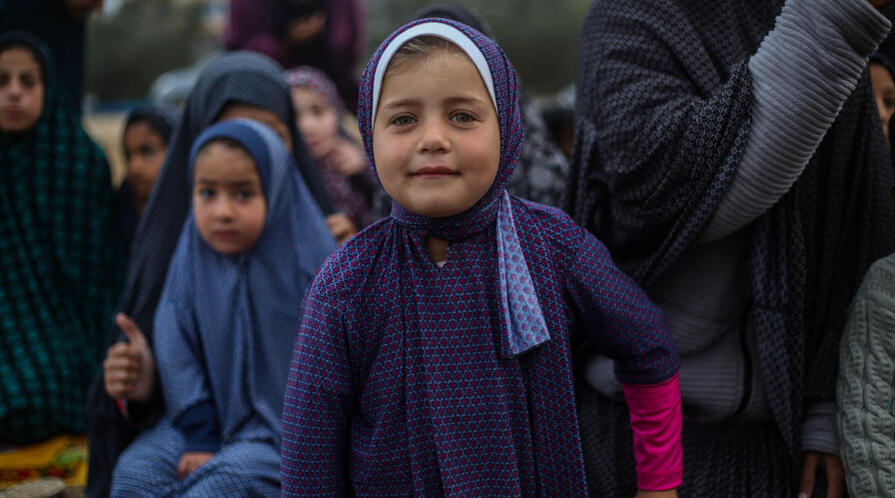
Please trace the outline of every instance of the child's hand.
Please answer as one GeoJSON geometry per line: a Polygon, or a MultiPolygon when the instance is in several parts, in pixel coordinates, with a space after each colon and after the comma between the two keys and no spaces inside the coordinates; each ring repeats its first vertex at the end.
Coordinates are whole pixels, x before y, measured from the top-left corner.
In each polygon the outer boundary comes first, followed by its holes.
{"type": "Polygon", "coordinates": [[[204,464],[213,457],[213,453],[207,452],[186,452],[182,456],[177,469],[179,479],[184,479],[185,477],[204,464]]]}
{"type": "Polygon", "coordinates": [[[677,498],[678,494],[676,489],[670,489],[672,490],[657,491],[653,491],[639,490],[635,496],[635,498],[677,498]]]}
{"type": "Polygon", "coordinates": [[[361,148],[352,142],[346,139],[340,139],[338,144],[334,148],[330,155],[330,160],[332,164],[343,176],[348,177],[364,172],[368,167],[367,161],[361,148]]]}
{"type": "Polygon", "coordinates": [[[336,213],[326,217],[326,222],[331,233],[339,245],[340,245],[357,233],[357,231],[350,219],[344,213],[336,213]]]}
{"type": "Polygon", "coordinates": [[[103,364],[103,374],[106,391],[112,397],[138,401],[149,401],[153,390],[155,379],[154,362],[150,346],[135,322],[121,312],[116,317],[116,323],[130,341],[116,343],[108,349],[107,356],[103,364]]]}

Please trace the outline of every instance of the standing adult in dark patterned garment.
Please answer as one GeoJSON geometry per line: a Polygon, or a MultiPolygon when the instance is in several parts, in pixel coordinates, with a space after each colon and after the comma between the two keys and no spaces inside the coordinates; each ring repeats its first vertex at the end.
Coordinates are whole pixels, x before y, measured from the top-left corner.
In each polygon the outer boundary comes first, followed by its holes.
{"type": "MultiPolygon", "coordinates": [[[[895,203],[889,193],[894,181],[866,69],[867,57],[885,37],[891,24],[877,11],[892,1],[836,0],[595,0],[584,23],[580,45],[575,148],[568,211],[607,244],[618,264],[641,284],[667,315],[682,356],[681,387],[684,406],[684,482],[680,496],[773,496],[820,493],[829,486],[831,496],[842,496],[844,484],[834,421],[839,340],[850,301],[871,262],[895,250],[895,203]]],[[[605,359],[595,358],[587,367],[587,384],[581,388],[580,415],[592,495],[623,496],[634,492],[625,407],[613,399],[618,389],[605,359]]]]}
{"type": "MultiPolygon", "coordinates": [[[[509,181],[507,190],[512,195],[551,206],[559,207],[565,190],[568,171],[568,160],[553,140],[539,111],[520,85],[519,103],[525,130],[525,134],[516,171],[509,181]]],[[[459,21],[479,31],[495,41],[495,37],[489,25],[473,11],[458,5],[443,3],[436,3],[420,9],[412,17],[413,19],[434,18],[444,18],[459,21]]]]}

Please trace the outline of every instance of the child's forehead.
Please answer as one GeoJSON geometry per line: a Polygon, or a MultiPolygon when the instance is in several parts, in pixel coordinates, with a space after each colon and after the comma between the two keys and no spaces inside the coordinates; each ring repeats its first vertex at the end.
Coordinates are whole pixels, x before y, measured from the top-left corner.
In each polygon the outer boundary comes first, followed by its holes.
{"type": "Polygon", "coordinates": [[[442,22],[432,21],[415,25],[396,35],[383,50],[376,65],[373,77],[372,107],[370,117],[370,123],[371,129],[375,122],[379,100],[387,71],[393,58],[402,47],[412,40],[422,37],[431,37],[443,39],[454,45],[467,56],[479,73],[485,85],[494,108],[498,109],[497,101],[490,67],[484,53],[470,37],[454,26],[442,22]]]}

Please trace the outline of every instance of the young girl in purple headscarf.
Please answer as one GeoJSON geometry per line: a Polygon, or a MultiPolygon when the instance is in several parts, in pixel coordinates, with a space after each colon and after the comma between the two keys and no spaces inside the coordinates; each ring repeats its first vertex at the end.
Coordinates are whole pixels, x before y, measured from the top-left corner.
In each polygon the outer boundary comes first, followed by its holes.
{"type": "Polygon", "coordinates": [[[281,468],[284,495],[431,496],[585,496],[587,491],[575,406],[570,341],[587,338],[614,360],[630,408],[640,496],[675,496],[682,475],[677,351],[662,314],[633,281],[616,268],[603,244],[556,209],[510,197],[504,189],[517,161],[523,133],[519,111],[516,74],[497,44],[466,25],[441,19],[423,19],[400,28],[381,45],[364,72],[359,105],[359,123],[369,161],[393,201],[392,215],[351,239],[322,266],[306,297],[285,396],[281,468]]]}
{"type": "Polygon", "coordinates": [[[318,167],[322,179],[337,209],[346,214],[359,231],[378,218],[373,213],[374,200],[384,195],[370,169],[360,144],[343,134],[342,122],[345,112],[345,107],[333,82],[320,70],[307,66],[290,69],[285,75],[291,89],[292,100],[296,113],[296,123],[318,167]]]}

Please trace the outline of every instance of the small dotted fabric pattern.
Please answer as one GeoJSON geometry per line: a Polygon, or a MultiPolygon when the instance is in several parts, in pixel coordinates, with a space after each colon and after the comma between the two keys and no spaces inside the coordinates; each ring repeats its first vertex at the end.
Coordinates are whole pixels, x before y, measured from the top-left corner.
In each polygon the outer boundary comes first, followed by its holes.
{"type": "MultiPolygon", "coordinates": [[[[309,289],[296,339],[284,403],[281,471],[284,496],[582,496],[587,494],[572,378],[570,337],[584,333],[607,355],[616,359],[619,378],[629,384],[656,384],[671,378],[678,370],[678,355],[662,315],[633,280],[616,268],[604,246],[559,210],[504,196],[503,190],[517,159],[522,135],[512,68],[494,43],[462,24],[442,20],[458,28],[480,47],[492,71],[501,127],[501,163],[495,184],[482,200],[465,213],[446,219],[426,219],[395,205],[392,214],[351,239],[327,260],[309,289]],[[498,214],[503,204],[510,211],[518,242],[547,331],[546,341],[517,355],[507,355],[506,316],[500,300],[498,214]],[[426,241],[433,235],[450,241],[448,260],[442,268],[430,261],[426,241]]],[[[370,138],[371,76],[388,38],[365,71],[359,117],[369,158],[373,161],[370,138]]]]}
{"type": "Polygon", "coordinates": [[[38,122],[29,130],[16,136],[0,132],[0,441],[20,443],[34,442],[58,434],[86,431],[86,391],[101,365],[105,339],[119,289],[123,253],[117,231],[109,169],[103,153],[80,126],[79,118],[55,85],[50,55],[43,55],[45,95],[44,107],[38,122]]]}
{"type": "Polygon", "coordinates": [[[509,194],[504,191],[497,219],[497,240],[500,300],[504,323],[508,325],[504,338],[509,345],[504,347],[504,355],[518,355],[549,340],[549,335],[531,279],[527,264],[521,250],[515,228],[509,194]]]}

